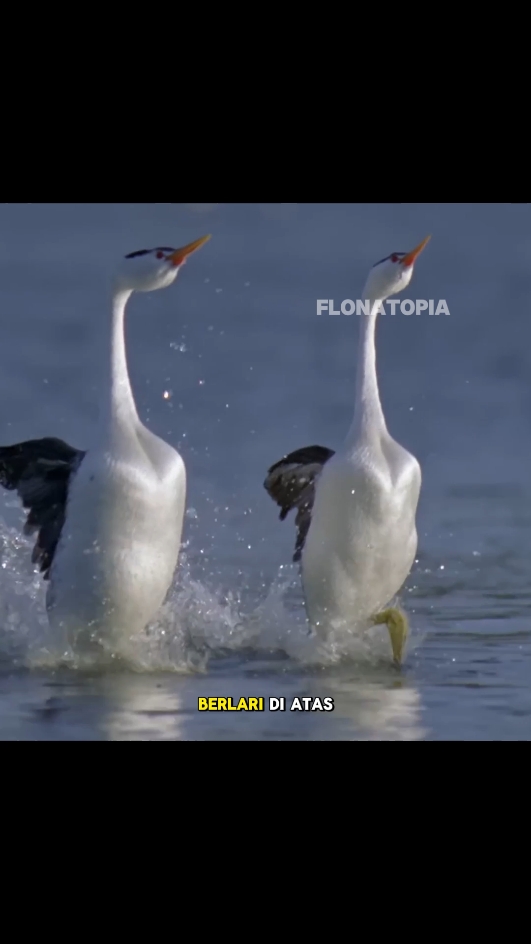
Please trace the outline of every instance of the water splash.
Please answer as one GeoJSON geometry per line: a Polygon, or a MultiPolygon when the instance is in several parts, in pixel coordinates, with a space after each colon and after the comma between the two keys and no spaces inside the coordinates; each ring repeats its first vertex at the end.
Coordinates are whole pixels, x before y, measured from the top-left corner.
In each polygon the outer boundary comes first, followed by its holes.
{"type": "MultiPolygon", "coordinates": [[[[201,580],[196,579],[186,552],[182,551],[175,580],[167,601],[155,621],[142,633],[123,639],[112,648],[102,640],[96,654],[71,647],[55,637],[48,623],[45,608],[46,585],[30,563],[31,545],[17,530],[0,521],[0,661],[21,668],[52,668],[67,667],[78,670],[125,668],[139,672],[206,673],[210,659],[244,651],[281,653],[296,666],[319,667],[336,664],[345,660],[375,664],[389,662],[389,642],[385,627],[375,626],[362,635],[353,637],[339,633],[324,642],[311,630],[306,620],[297,565],[283,566],[270,586],[255,587],[244,594],[208,585],[213,581],[203,574],[201,580]]],[[[410,653],[420,639],[414,629],[408,647],[410,653]]]]}

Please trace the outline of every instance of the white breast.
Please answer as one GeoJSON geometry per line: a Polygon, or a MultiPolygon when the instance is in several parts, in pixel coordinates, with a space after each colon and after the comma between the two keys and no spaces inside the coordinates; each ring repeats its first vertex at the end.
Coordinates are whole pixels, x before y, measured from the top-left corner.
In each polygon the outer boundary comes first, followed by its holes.
{"type": "Polygon", "coordinates": [[[420,469],[415,459],[395,443],[400,453],[394,451],[391,464],[383,454],[362,448],[352,455],[336,454],[326,464],[318,481],[312,515],[312,521],[302,556],[302,577],[309,619],[318,628],[333,627],[354,629],[366,625],[367,620],[390,601],[400,589],[413,563],[417,546],[415,517],[420,487],[420,469]]]}
{"type": "Polygon", "coordinates": [[[154,617],[162,604],[171,584],[179,553],[186,495],[186,477],[184,465],[179,455],[165,444],[166,465],[157,472],[143,450],[115,462],[107,452],[95,452],[87,455],[71,485],[65,523],[52,568],[47,602],[50,622],[72,632],[91,626],[97,634],[131,634],[143,629],[154,617]]]}

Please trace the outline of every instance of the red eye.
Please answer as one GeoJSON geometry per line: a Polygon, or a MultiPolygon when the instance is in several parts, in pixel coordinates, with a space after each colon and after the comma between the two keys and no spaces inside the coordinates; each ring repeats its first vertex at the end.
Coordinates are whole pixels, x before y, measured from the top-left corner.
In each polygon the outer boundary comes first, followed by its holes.
{"type": "Polygon", "coordinates": [[[394,263],[396,263],[398,260],[398,256],[395,254],[394,253],[391,257],[391,261],[394,263]]]}
{"type": "Polygon", "coordinates": [[[164,258],[164,253],[160,251],[158,251],[156,255],[157,259],[161,259],[164,258]]]}

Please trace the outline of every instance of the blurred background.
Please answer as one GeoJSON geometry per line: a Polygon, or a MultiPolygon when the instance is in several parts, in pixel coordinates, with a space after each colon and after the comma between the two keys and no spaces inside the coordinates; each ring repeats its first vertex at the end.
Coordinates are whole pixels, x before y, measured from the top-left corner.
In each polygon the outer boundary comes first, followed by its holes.
{"type": "Polygon", "coordinates": [[[528,693],[531,412],[530,392],[531,206],[525,204],[179,204],[0,204],[0,440],[3,444],[53,434],[82,449],[95,414],[102,344],[110,318],[109,277],[125,253],[158,245],[179,246],[209,232],[214,238],[188,261],[172,289],[132,297],[127,314],[127,346],[132,383],[142,421],[180,450],[188,470],[189,488],[185,538],[189,597],[201,598],[196,624],[207,592],[224,610],[210,606],[209,626],[219,655],[206,667],[207,681],[193,675],[152,677],[80,680],[73,669],[65,680],[58,667],[28,669],[27,650],[42,622],[42,588],[29,563],[31,545],[19,539],[21,512],[12,495],[1,493],[5,629],[0,697],[8,699],[9,737],[70,737],[60,709],[53,726],[41,727],[42,685],[59,684],[77,695],[88,684],[88,701],[76,723],[77,737],[179,737],[414,737],[527,738],[531,733],[531,698],[528,693]],[[359,318],[316,316],[316,299],[358,299],[370,265],[393,251],[408,251],[429,233],[433,238],[418,261],[407,298],[446,299],[450,316],[386,314],[377,324],[377,362],[381,396],[390,433],[420,459],[424,480],[418,519],[419,556],[405,599],[417,631],[401,680],[378,668],[374,677],[343,667],[327,668],[322,695],[336,688],[343,708],[322,718],[265,717],[237,722],[196,713],[196,698],[229,675],[238,695],[249,670],[266,672],[271,695],[310,685],[310,677],[282,635],[295,612],[291,635],[303,632],[298,570],[290,565],[296,530],[290,520],[282,524],[262,485],[268,466],[290,450],[315,443],[336,448],[349,428],[353,408],[359,318]],[[274,635],[247,637],[240,626],[263,601],[283,571],[291,582],[281,608],[268,611],[274,635]],[[181,728],[142,728],[138,720],[152,696],[180,699],[181,728]],[[132,685],[138,702],[108,728],[109,703],[132,685]],[[282,660],[263,662],[263,647],[285,652],[282,660]],[[26,655],[12,655],[16,633],[26,641],[26,655]]]}

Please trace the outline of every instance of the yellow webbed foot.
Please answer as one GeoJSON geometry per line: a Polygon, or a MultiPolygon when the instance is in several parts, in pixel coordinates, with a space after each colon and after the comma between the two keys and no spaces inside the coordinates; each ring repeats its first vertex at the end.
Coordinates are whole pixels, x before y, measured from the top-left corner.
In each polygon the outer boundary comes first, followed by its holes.
{"type": "Polygon", "coordinates": [[[405,613],[396,607],[391,607],[376,614],[373,618],[373,624],[386,624],[389,632],[394,662],[398,665],[401,665],[405,649],[409,628],[408,621],[405,613]]]}

